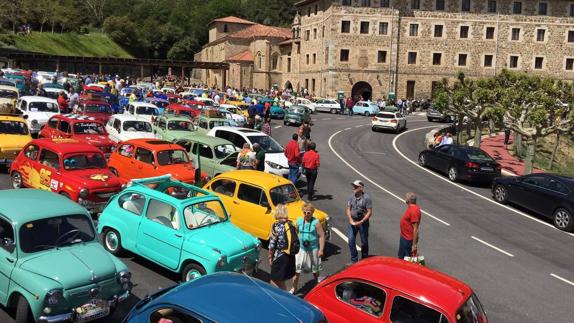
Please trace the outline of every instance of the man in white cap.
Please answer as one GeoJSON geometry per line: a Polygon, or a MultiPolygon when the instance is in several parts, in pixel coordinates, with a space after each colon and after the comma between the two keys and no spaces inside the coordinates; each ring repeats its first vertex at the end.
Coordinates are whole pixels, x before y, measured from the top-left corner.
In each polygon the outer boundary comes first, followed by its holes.
{"type": "Polygon", "coordinates": [[[372,214],[372,201],[369,195],[364,192],[364,183],[360,180],[355,180],[352,184],[353,190],[353,194],[347,203],[346,212],[349,221],[348,240],[351,256],[351,262],[355,264],[358,260],[358,255],[356,245],[356,240],[357,234],[360,234],[361,242],[361,259],[368,257],[369,248],[368,243],[368,239],[369,219],[372,214]]]}

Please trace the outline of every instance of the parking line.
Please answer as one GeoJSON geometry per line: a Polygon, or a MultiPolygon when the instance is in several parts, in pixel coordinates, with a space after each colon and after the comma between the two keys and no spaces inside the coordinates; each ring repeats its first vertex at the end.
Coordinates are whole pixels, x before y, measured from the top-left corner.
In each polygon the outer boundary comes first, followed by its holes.
{"type": "MultiPolygon", "coordinates": [[[[343,158],[341,156],[338,152],[336,152],[332,145],[332,139],[338,134],[345,130],[349,130],[352,128],[345,128],[347,129],[337,131],[329,137],[328,142],[329,147],[334,154],[344,163],[351,169],[359,175],[377,187],[395,198],[404,203],[404,198],[401,197],[395,194],[378,184],[374,181],[359,171],[343,158]]],[[[439,222],[447,226],[451,226],[449,223],[421,209],[422,213],[439,222]]]]}
{"type": "Polygon", "coordinates": [[[474,236],[471,236],[471,238],[489,247],[506,255],[510,257],[514,257],[514,255],[510,253],[505,251],[502,249],[495,246],[480,239],[474,236]]]}
{"type": "Polygon", "coordinates": [[[555,274],[551,273],[550,272],[550,276],[551,276],[568,284],[574,286],[574,282],[568,280],[555,274]]]}
{"type": "Polygon", "coordinates": [[[356,125],[355,128],[358,128],[363,126],[365,125],[356,125]]]}
{"type": "Polygon", "coordinates": [[[482,199],[498,206],[504,208],[517,214],[544,225],[558,231],[569,235],[574,237],[574,234],[564,231],[560,230],[552,225],[548,223],[531,216],[525,213],[512,208],[506,205],[501,204],[493,200],[475,192],[459,184],[452,182],[443,176],[423,167],[416,162],[410,159],[403,154],[398,148],[396,143],[399,138],[405,134],[415,131],[425,129],[435,128],[438,126],[427,126],[409,130],[402,133],[398,135],[393,139],[392,144],[393,147],[397,153],[410,163],[424,171],[444,181],[461,189],[482,199]]]}
{"type": "MultiPolygon", "coordinates": [[[[332,230],[343,240],[348,244],[348,239],[341,231],[334,227],[331,227],[332,230]]],[[[358,246],[356,246],[357,250],[360,251],[361,251],[361,248],[358,246]]]]}
{"type": "Polygon", "coordinates": [[[279,125],[272,128],[276,129],[280,128],[283,126],[279,125]]]}
{"type": "Polygon", "coordinates": [[[333,118],[322,118],[322,120],[330,120],[333,118]]]}

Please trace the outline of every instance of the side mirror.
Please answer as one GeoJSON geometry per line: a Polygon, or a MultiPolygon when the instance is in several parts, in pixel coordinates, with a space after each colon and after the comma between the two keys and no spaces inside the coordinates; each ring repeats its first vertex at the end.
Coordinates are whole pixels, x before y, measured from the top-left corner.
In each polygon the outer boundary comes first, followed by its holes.
{"type": "Polygon", "coordinates": [[[2,246],[10,252],[11,252],[14,250],[15,246],[14,240],[10,238],[3,238],[1,241],[2,246]]]}

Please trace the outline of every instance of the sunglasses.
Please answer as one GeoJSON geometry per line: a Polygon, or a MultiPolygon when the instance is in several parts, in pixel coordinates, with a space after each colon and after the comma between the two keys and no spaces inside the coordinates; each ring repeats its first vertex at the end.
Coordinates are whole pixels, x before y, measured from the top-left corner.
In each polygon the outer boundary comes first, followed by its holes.
{"type": "Polygon", "coordinates": [[[312,211],[308,210],[303,212],[305,213],[303,214],[311,214],[314,212],[312,211]]]}

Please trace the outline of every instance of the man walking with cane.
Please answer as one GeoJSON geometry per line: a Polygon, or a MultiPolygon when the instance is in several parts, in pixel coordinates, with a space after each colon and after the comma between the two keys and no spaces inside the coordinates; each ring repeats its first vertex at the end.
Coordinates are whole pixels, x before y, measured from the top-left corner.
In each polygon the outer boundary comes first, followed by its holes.
{"type": "Polygon", "coordinates": [[[351,256],[351,262],[355,264],[358,260],[358,255],[356,247],[356,237],[360,232],[361,244],[361,258],[363,259],[368,257],[369,248],[368,241],[369,219],[372,214],[372,201],[369,195],[364,192],[364,182],[357,180],[352,183],[353,193],[347,204],[346,213],[349,223],[348,240],[351,256]]]}

